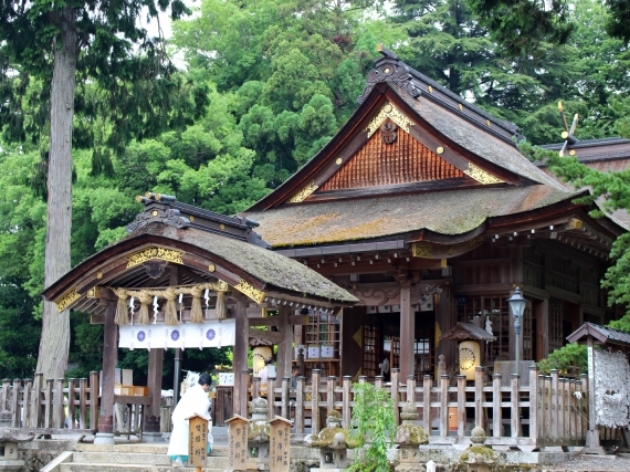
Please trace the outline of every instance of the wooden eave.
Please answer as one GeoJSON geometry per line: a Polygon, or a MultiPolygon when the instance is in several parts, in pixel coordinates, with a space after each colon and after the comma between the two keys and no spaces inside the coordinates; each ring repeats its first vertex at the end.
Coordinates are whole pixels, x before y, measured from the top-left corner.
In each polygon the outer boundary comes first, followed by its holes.
{"type": "MultiPolygon", "coordinates": [[[[169,285],[164,278],[153,281],[148,276],[141,276],[145,269],[140,265],[129,268],[127,257],[135,252],[155,246],[182,252],[181,259],[182,263],[177,265],[185,268],[207,281],[215,278],[223,281],[232,286],[237,285],[243,280],[253,288],[267,295],[298,302],[308,299],[324,307],[330,307],[354,304],[328,300],[321,297],[294,292],[259,280],[246,271],[217,255],[188,243],[147,233],[142,233],[135,237],[126,239],[101,251],[78,265],[45,290],[42,294],[46,300],[56,302],[74,291],[79,296],[65,307],[65,309],[80,308],[86,312],[99,311],[98,301],[87,297],[89,291],[95,287],[111,285],[132,287],[169,285]]],[[[198,283],[194,276],[189,276],[192,282],[198,283]]]]}
{"type": "MultiPolygon", "coordinates": [[[[266,210],[283,204],[294,195],[312,182],[319,186],[325,182],[341,168],[334,162],[341,158],[342,166],[368,142],[367,124],[380,110],[388,100],[416,124],[409,129],[409,134],[420,143],[435,152],[440,146],[443,150],[439,157],[461,171],[467,170],[470,163],[504,181],[497,186],[514,185],[520,186],[534,183],[528,179],[487,161],[454,142],[439,132],[415,112],[388,83],[382,83],[377,85],[349,120],[324,148],[283,184],[270,194],[249,208],[246,212],[266,210]]],[[[367,197],[377,195],[437,190],[441,188],[468,187],[483,186],[474,179],[467,177],[447,182],[436,181],[416,182],[408,184],[361,188],[312,193],[304,202],[332,199],[367,197]]]]}
{"type": "Polygon", "coordinates": [[[567,337],[567,341],[571,343],[575,342],[584,344],[589,336],[591,336],[596,344],[600,344],[608,346],[611,345],[622,347],[627,350],[630,349],[630,335],[605,327],[586,322],[567,337]],[[616,339],[609,335],[611,331],[625,339],[616,339]]]}

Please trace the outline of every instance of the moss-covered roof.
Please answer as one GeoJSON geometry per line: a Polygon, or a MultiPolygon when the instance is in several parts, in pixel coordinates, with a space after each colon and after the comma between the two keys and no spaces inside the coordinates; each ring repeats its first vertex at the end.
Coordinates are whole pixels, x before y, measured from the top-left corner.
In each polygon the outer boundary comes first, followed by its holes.
{"type": "Polygon", "coordinates": [[[302,246],[353,241],[391,236],[425,229],[444,235],[457,235],[466,233],[479,227],[489,218],[516,214],[542,208],[574,197],[577,193],[539,185],[517,188],[486,188],[466,189],[365,199],[330,201],[296,205],[289,205],[260,212],[249,212],[246,216],[259,222],[260,226],[257,230],[273,247],[302,246]]]}
{"type": "Polygon", "coordinates": [[[411,97],[406,91],[394,84],[390,84],[400,97],[424,119],[438,131],[456,143],[489,162],[530,180],[559,189],[563,188],[561,184],[543,171],[519,152],[515,145],[511,145],[487,132],[464,118],[453,113],[423,95],[416,98],[411,97]]]}
{"type": "Polygon", "coordinates": [[[146,234],[150,234],[187,243],[207,251],[233,264],[262,282],[283,290],[295,292],[296,296],[316,297],[334,302],[349,303],[355,303],[359,300],[345,290],[314,271],[296,261],[253,244],[200,230],[194,228],[178,229],[162,223],[153,223],[125,237],[115,244],[146,234]]]}

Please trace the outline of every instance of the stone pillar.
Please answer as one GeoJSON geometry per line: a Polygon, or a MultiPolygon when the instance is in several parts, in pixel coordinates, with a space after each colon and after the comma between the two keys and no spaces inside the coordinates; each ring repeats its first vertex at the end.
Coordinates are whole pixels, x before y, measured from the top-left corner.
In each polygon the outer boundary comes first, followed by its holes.
{"type": "Polygon", "coordinates": [[[110,299],[105,312],[104,331],[103,364],[101,390],[101,407],[98,425],[98,432],[95,437],[94,444],[114,444],[113,424],[114,404],[115,370],[117,362],[117,327],[114,321],[116,312],[116,307],[117,301],[114,299],[110,299]]]}
{"type": "Polygon", "coordinates": [[[414,367],[415,361],[414,347],[415,341],[415,314],[412,310],[411,305],[411,295],[410,291],[411,285],[410,281],[405,280],[400,283],[401,288],[400,295],[400,376],[405,379],[410,375],[414,375],[415,371],[414,367]]]}
{"type": "Polygon", "coordinates": [[[233,369],[235,373],[233,391],[233,414],[239,415],[245,417],[247,413],[248,394],[246,385],[242,385],[242,371],[247,368],[249,343],[249,321],[247,317],[247,308],[249,304],[249,300],[244,296],[233,292],[233,295],[236,300],[235,313],[235,329],[236,335],[235,339],[233,363],[233,369]]]}

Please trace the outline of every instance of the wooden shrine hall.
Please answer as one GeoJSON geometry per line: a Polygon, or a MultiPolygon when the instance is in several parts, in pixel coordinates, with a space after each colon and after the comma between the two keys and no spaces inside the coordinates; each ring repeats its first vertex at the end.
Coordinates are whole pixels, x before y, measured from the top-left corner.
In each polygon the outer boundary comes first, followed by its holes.
{"type": "Polygon", "coordinates": [[[323,375],[375,377],[397,366],[403,379],[437,373],[438,358],[443,354],[450,374],[463,374],[479,365],[491,367],[495,361],[519,359],[538,361],[566,343],[566,336],[587,320],[603,325],[618,314],[606,305],[606,293],[598,286],[609,264],[608,256],[613,240],[626,229],[610,217],[593,219],[588,212],[596,207],[575,201],[589,191],[568,188],[525,158],[514,144],[521,137],[516,126],[493,117],[400,61],[396,55],[382,48],[382,56],[369,74],[357,111],[323,149],[277,189],[242,214],[261,223],[258,230],[274,251],[290,257],[350,291],[361,301],[356,306],[345,309],[340,319],[311,316],[310,323],[296,329],[296,344],[305,346],[305,367],[324,369],[323,375]],[[488,334],[479,352],[460,364],[458,342],[443,342],[442,336],[460,323],[473,323],[488,334]],[[516,357],[514,321],[506,301],[518,285],[528,302],[524,313],[520,356],[516,357]]]}
{"type": "Polygon", "coordinates": [[[90,314],[92,323],[104,324],[103,372],[97,442],[113,442],[114,403],[129,401],[115,395],[115,371],[118,347],[149,349],[148,379],[149,399],[144,403],[148,411],[144,432],[159,432],[160,401],[163,355],[166,348],[194,348],[234,346],[234,366],[233,412],[246,416],[248,396],[240,374],[248,366],[249,337],[265,337],[261,329],[250,331],[250,326],[276,325],[281,335],[278,344],[278,378],[291,376],[293,324],[303,322],[304,316],[290,316],[296,308],[326,316],[337,315],[341,308],[353,305],[357,300],[353,295],[304,265],[272,251],[254,230],[256,222],[240,217],[228,217],[178,202],[173,197],[150,193],[138,199],[145,208],[126,229],[130,234],[82,262],[44,291],[44,298],[56,303],[59,310],[74,309],[90,314]],[[274,317],[262,318],[267,311],[276,312],[274,317]]]}

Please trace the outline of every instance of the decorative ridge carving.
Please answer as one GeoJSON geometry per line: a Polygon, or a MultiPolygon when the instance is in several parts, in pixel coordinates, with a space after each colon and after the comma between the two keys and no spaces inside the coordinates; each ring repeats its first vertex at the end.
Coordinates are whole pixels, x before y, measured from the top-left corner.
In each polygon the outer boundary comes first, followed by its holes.
{"type": "Polygon", "coordinates": [[[465,174],[484,185],[499,183],[503,183],[504,181],[488,173],[472,163],[468,163],[469,169],[464,171],[465,174]]]}
{"type": "Polygon", "coordinates": [[[384,82],[392,82],[406,90],[414,98],[420,95],[421,92],[412,81],[412,77],[409,72],[409,68],[395,56],[386,56],[386,58],[381,60],[377,63],[377,67],[369,72],[364,91],[357,99],[358,103],[363,103],[376,84],[384,82]]]}
{"type": "Polygon", "coordinates": [[[140,229],[153,222],[160,222],[176,228],[181,229],[189,227],[190,223],[189,219],[181,216],[179,210],[171,208],[162,208],[154,206],[151,208],[147,208],[136,216],[135,221],[127,225],[126,232],[130,233],[140,229]]]}
{"type": "Polygon", "coordinates": [[[409,133],[410,126],[414,124],[410,119],[389,102],[386,102],[381,108],[379,112],[371,121],[366,128],[368,132],[368,138],[372,136],[388,118],[406,132],[409,133]]]}
{"type": "Polygon", "coordinates": [[[302,189],[292,196],[286,203],[298,203],[303,201],[316,190],[319,188],[315,183],[315,181],[312,181],[302,189]]]}
{"type": "Polygon", "coordinates": [[[180,264],[183,264],[182,256],[184,252],[158,247],[150,247],[131,254],[127,258],[128,262],[127,265],[127,269],[153,259],[157,259],[180,264]]]}
{"type": "Polygon", "coordinates": [[[58,299],[55,302],[59,312],[60,313],[66,309],[82,296],[76,290],[76,288],[72,288],[71,290],[67,292],[58,299]]]}
{"type": "Polygon", "coordinates": [[[266,293],[257,289],[243,279],[240,279],[239,283],[233,286],[236,289],[251,299],[258,304],[263,303],[266,293]]]}

